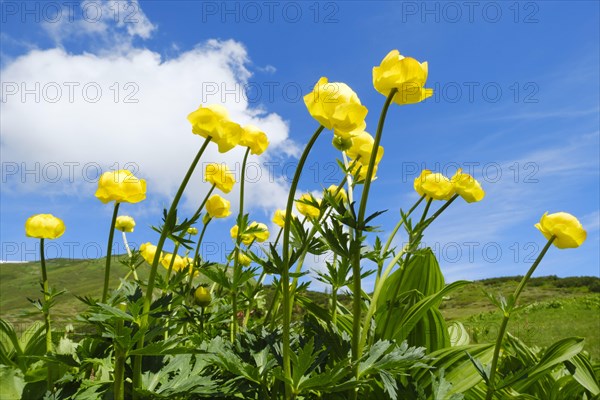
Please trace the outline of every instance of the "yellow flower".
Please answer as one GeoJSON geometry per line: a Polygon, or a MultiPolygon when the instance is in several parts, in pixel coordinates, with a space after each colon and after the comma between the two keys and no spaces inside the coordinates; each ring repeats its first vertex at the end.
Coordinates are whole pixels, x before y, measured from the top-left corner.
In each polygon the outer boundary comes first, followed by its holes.
{"type": "Polygon", "coordinates": [[[194,295],[194,299],[197,305],[201,307],[206,307],[211,303],[212,299],[210,292],[203,286],[200,286],[195,290],[194,295]]]}
{"type": "MultiPolygon", "coordinates": [[[[348,202],[348,199],[347,194],[344,188],[342,187],[339,191],[335,197],[338,202],[342,202],[344,203],[348,202]]],[[[325,190],[333,197],[338,189],[338,185],[331,185],[325,190]]]]}
{"type": "Polygon", "coordinates": [[[56,239],[63,235],[66,228],[64,222],[51,214],[37,214],[30,217],[26,220],[25,227],[26,236],[29,237],[44,239],[56,239]]]}
{"type": "Polygon", "coordinates": [[[269,144],[268,138],[265,133],[258,128],[252,125],[247,125],[242,128],[243,131],[239,145],[251,148],[251,154],[259,155],[263,153],[267,148],[269,144]]]}
{"type": "MultiPolygon", "coordinates": [[[[251,244],[254,239],[258,242],[264,242],[269,238],[270,234],[266,225],[255,221],[249,224],[245,232],[243,232],[240,236],[242,243],[247,246],[251,244]]],[[[230,229],[230,235],[234,242],[237,238],[239,228],[237,224],[230,229]]]]}
{"type": "Polygon", "coordinates": [[[329,83],[327,77],[321,77],[314,87],[313,91],[304,97],[304,101],[311,116],[327,129],[333,129],[336,136],[340,136],[346,138],[350,136],[350,132],[357,130],[362,130],[366,127],[365,118],[368,112],[367,108],[362,105],[357,95],[348,85],[338,82],[333,82],[329,83]]]}
{"type": "Polygon", "coordinates": [[[193,235],[197,235],[198,233],[198,229],[194,227],[191,227],[187,229],[187,233],[193,236],[193,235]]]}
{"type": "Polygon", "coordinates": [[[215,218],[225,218],[231,214],[230,207],[230,202],[219,195],[215,194],[208,199],[206,203],[206,211],[210,217],[215,218]]]}
{"type": "Polygon", "coordinates": [[[320,200],[315,199],[311,194],[306,193],[301,196],[299,200],[296,200],[296,207],[299,213],[310,219],[318,218],[320,215],[320,208],[312,205],[316,201],[320,206],[320,200]],[[308,205],[306,202],[312,203],[308,205]]]}
{"type": "MultiPolygon", "coordinates": [[[[145,259],[148,264],[152,265],[154,259],[156,254],[157,248],[158,247],[148,242],[143,244],[142,244],[139,249],[140,253],[144,259],[145,259]]],[[[159,262],[160,262],[162,258],[162,254],[161,252],[161,257],[159,257],[159,262]]]]}
{"type": "Polygon", "coordinates": [[[251,263],[251,259],[244,253],[240,251],[239,253],[238,251],[238,264],[242,265],[243,266],[249,266],[251,263]]]}
{"type": "MultiPolygon", "coordinates": [[[[354,177],[357,183],[364,183],[367,175],[368,169],[368,163],[363,165],[359,161],[355,163],[351,163],[352,167],[350,168],[350,172],[354,177]]],[[[371,179],[372,182],[377,179],[376,175],[378,168],[377,163],[374,167],[371,179]]]]}
{"type": "Polygon", "coordinates": [[[132,174],[129,170],[118,170],[116,171],[108,171],[102,174],[98,182],[98,187],[95,196],[105,204],[111,201],[130,203],[136,203],[146,199],[146,181],[143,179],[139,179],[132,174]]]}
{"type": "Polygon", "coordinates": [[[230,120],[226,108],[220,105],[209,105],[207,106],[201,106],[195,111],[189,114],[187,118],[192,125],[192,132],[205,138],[209,136],[213,138],[218,137],[222,122],[230,120]]]}
{"type": "Polygon", "coordinates": [[[556,247],[561,249],[570,248],[577,248],[586,240],[587,234],[580,222],[572,214],[561,212],[550,214],[546,212],[541,218],[539,223],[535,224],[535,227],[543,234],[545,238],[549,240],[553,236],[557,236],[553,242],[556,247]]]}
{"type": "Polygon", "coordinates": [[[229,193],[232,189],[235,182],[235,178],[233,174],[227,167],[224,163],[219,164],[217,163],[210,163],[206,165],[204,179],[208,182],[215,185],[219,189],[225,193],[229,193]]]}
{"type": "MultiPolygon", "coordinates": [[[[193,260],[189,257],[182,257],[176,254],[173,264],[172,271],[180,271],[186,269],[193,264],[193,260]]],[[[173,259],[173,254],[167,253],[161,258],[161,263],[164,268],[168,270],[171,263],[173,259]]]]}
{"type": "Polygon", "coordinates": [[[268,228],[265,224],[256,222],[255,220],[248,225],[248,229],[253,231],[253,232],[249,234],[254,237],[256,241],[261,242],[267,241],[270,235],[268,228]]]}
{"type": "Polygon", "coordinates": [[[414,188],[420,196],[426,195],[427,199],[431,198],[437,200],[447,200],[451,198],[454,193],[454,185],[448,178],[439,173],[433,173],[428,170],[423,170],[420,176],[414,180],[414,188]]]}
{"type": "Polygon", "coordinates": [[[392,89],[396,88],[398,91],[392,100],[398,104],[408,104],[417,103],[433,95],[433,89],[428,89],[424,88],[428,75],[428,62],[420,63],[413,58],[401,56],[398,50],[393,50],[388,53],[379,66],[373,68],[373,83],[376,90],[380,93],[387,97],[392,89]]]}
{"type": "MultiPolygon", "coordinates": [[[[253,240],[253,236],[252,235],[241,233],[240,238],[242,243],[247,246],[251,244],[253,240]]],[[[230,234],[231,238],[235,241],[237,240],[238,231],[239,229],[238,225],[234,225],[230,230],[230,234]]]]}
{"type": "MultiPolygon", "coordinates": [[[[351,137],[352,145],[345,153],[353,160],[358,160],[357,162],[366,166],[369,164],[374,144],[374,139],[368,132],[363,131],[359,132],[355,132],[354,136],[351,137]]],[[[380,162],[384,154],[384,150],[383,146],[379,146],[376,158],[376,166],[380,162]]],[[[366,170],[363,174],[366,175],[366,170]]]]}
{"type": "Polygon", "coordinates": [[[133,232],[134,228],[136,224],[134,219],[132,217],[128,216],[118,216],[115,223],[115,228],[123,232],[133,232]]]}
{"type": "Polygon", "coordinates": [[[189,114],[187,118],[192,125],[192,132],[205,138],[210,137],[212,141],[218,145],[219,152],[223,153],[229,151],[239,143],[243,132],[239,124],[230,121],[227,111],[223,106],[217,105],[210,105],[208,106],[201,106],[195,111],[189,114]]]}
{"type": "Polygon", "coordinates": [[[469,203],[481,201],[484,197],[485,193],[478,181],[468,174],[462,173],[462,169],[458,169],[455,175],[452,177],[451,182],[453,183],[455,192],[460,195],[463,199],[469,203]]]}
{"type": "MultiPolygon", "coordinates": [[[[277,209],[274,214],[272,220],[272,222],[279,226],[279,227],[284,228],[286,215],[286,210],[281,209],[277,209]]],[[[292,212],[292,218],[296,218],[296,217],[292,212]]]]}

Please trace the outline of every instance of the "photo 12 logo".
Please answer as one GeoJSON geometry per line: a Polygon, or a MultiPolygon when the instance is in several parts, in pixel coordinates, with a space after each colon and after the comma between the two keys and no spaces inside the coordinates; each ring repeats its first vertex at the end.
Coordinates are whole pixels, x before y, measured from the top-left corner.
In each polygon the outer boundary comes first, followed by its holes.
{"type": "Polygon", "coordinates": [[[0,1],[0,8],[1,22],[5,23],[17,21],[23,23],[33,22],[38,23],[72,23],[76,21],[83,21],[89,23],[99,23],[103,21],[112,20],[116,23],[133,24],[140,22],[136,17],[140,12],[139,4],[134,1],[95,1],[0,1]]]}
{"type": "Polygon", "coordinates": [[[261,2],[251,1],[202,1],[201,18],[202,23],[212,22],[231,23],[293,23],[306,22],[330,24],[339,22],[338,16],[339,12],[339,6],[337,2],[307,2],[287,1],[283,2],[275,1],[265,1],[261,2]]]}
{"type": "Polygon", "coordinates": [[[2,103],[18,102],[25,103],[31,102],[36,103],[74,103],[78,102],[93,103],[98,103],[104,98],[115,103],[139,103],[139,98],[137,97],[139,90],[139,85],[134,82],[114,82],[110,84],[101,84],[96,82],[14,82],[2,81],[1,86],[0,99],[2,103]]]}

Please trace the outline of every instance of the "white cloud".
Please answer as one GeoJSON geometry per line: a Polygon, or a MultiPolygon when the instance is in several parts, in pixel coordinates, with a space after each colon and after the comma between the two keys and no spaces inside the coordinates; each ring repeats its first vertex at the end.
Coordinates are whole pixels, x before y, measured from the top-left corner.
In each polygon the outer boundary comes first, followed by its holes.
{"type": "MultiPolygon", "coordinates": [[[[2,190],[34,191],[42,194],[71,192],[89,196],[96,188],[82,176],[94,177],[98,164],[104,170],[127,166],[138,169],[137,174],[147,179],[149,193],[172,196],[204,139],[192,134],[186,116],[202,103],[222,103],[229,109],[232,119],[242,124],[252,123],[267,132],[271,144],[269,150],[259,157],[250,156],[250,161],[261,166],[260,177],[247,184],[248,205],[271,209],[286,203],[288,182],[274,178],[264,166],[265,162],[284,162],[288,156],[297,154],[297,146],[288,139],[289,126],[279,115],[252,108],[240,93],[229,96],[203,96],[206,82],[218,83],[241,92],[251,74],[246,67],[250,60],[243,44],[232,40],[224,41],[211,40],[166,61],[157,53],[145,48],[122,47],[112,52],[106,49],[94,53],[72,54],[60,47],[46,50],[32,50],[6,64],[2,69],[2,157],[5,164],[13,162],[30,169],[37,165],[42,179],[37,182],[30,176],[21,183],[22,171],[9,178],[2,190]],[[68,173],[76,178],[75,184],[46,184],[43,168],[49,163],[57,163],[65,179],[68,173]]],[[[239,173],[243,150],[239,149],[221,155],[211,143],[201,162],[225,162],[239,173]]],[[[203,181],[199,167],[186,193],[185,203],[190,210],[197,207],[208,187],[203,181]]],[[[237,188],[228,197],[236,208],[238,195],[237,188]]]]}

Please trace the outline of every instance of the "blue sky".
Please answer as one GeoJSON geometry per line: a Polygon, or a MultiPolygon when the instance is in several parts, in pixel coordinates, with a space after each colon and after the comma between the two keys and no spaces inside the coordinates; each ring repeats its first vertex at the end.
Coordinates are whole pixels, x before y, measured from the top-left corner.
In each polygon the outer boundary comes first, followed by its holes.
{"type": "MultiPolygon", "coordinates": [[[[382,142],[386,150],[369,203],[370,211],[389,209],[379,220],[385,237],[397,220],[399,208],[408,209],[417,198],[411,183],[423,167],[452,175],[459,166],[478,178],[488,194],[480,204],[457,201],[425,235],[424,241],[435,249],[448,280],[523,274],[546,241],[533,226],[544,212],[568,211],[579,218],[588,232],[587,242],[577,250],[551,250],[536,274],[599,275],[599,73],[599,3],[583,1],[493,2],[203,2],[181,1],[111,2],[87,1],[68,9],[60,2],[1,2],[2,125],[1,254],[1,260],[35,260],[36,240],[24,238],[23,223],[29,215],[50,212],[66,221],[67,231],[47,253],[78,258],[101,256],[105,250],[111,208],[93,197],[98,172],[128,166],[148,181],[148,200],[135,205],[123,205],[121,212],[135,217],[138,227],[128,238],[135,243],[156,242],[157,236],[148,226],[158,223],[161,207],[166,207],[201,141],[191,133],[185,116],[202,103],[224,103],[238,122],[258,124],[270,137],[272,146],[263,156],[251,159],[255,178],[249,185],[248,202],[252,220],[270,221],[272,211],[284,204],[294,161],[316,126],[300,99],[321,76],[349,84],[369,109],[366,129],[373,133],[384,98],[372,88],[371,70],[392,49],[429,63],[428,87],[435,88],[435,96],[420,104],[391,108],[382,142]]],[[[325,133],[311,155],[301,183],[301,191],[315,191],[342,179],[334,164],[339,155],[331,146],[331,133],[325,133]]],[[[218,262],[231,246],[228,235],[233,217],[210,225],[206,256],[218,262]]],[[[208,187],[197,172],[181,208],[189,214],[201,200],[208,187]]],[[[239,169],[241,149],[220,156],[213,147],[205,161],[224,161],[239,169]]],[[[323,265],[323,257],[307,261],[314,269],[323,265]]],[[[236,190],[226,197],[237,205],[236,190]]]]}

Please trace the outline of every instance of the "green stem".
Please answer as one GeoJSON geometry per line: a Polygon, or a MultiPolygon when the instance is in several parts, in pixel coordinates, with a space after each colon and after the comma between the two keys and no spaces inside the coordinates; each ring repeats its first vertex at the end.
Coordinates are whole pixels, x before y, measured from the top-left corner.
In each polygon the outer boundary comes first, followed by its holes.
{"type": "Polygon", "coordinates": [[[537,258],[534,262],[525,276],[523,277],[513,295],[512,301],[507,310],[504,310],[504,314],[496,342],[493,355],[490,372],[489,382],[486,396],[486,400],[492,400],[495,390],[495,383],[496,373],[501,347],[513,307],[516,306],[519,297],[527,282],[540,263],[556,237],[557,236],[552,236],[548,241],[537,258]]]}
{"type": "MultiPolygon", "coordinates": [[[[211,140],[211,136],[207,137],[190,166],[175,196],[168,212],[162,232],[157,245],[157,250],[152,264],[145,296],[140,324],[141,337],[138,341],[137,348],[140,349],[144,347],[145,335],[148,329],[149,321],[149,314],[157,271],[159,261],[163,247],[172,225],[175,226],[175,218],[177,206],[190,179],[203,153],[211,140]]],[[[133,380],[133,391],[134,399],[138,398],[139,394],[135,391],[141,387],[142,364],[142,356],[138,355],[134,357],[133,380]]]]}
{"type": "MultiPolygon", "coordinates": [[[[357,361],[360,357],[362,350],[360,345],[361,331],[362,298],[361,275],[361,253],[360,255],[361,246],[356,246],[356,250],[353,255],[352,260],[353,282],[352,286],[353,298],[353,319],[352,342],[352,361],[355,362],[354,369],[355,376],[358,380],[358,365],[357,361]]],[[[362,234],[362,226],[364,222],[368,197],[379,146],[388,109],[397,90],[394,88],[390,92],[383,107],[381,112],[365,179],[358,214],[357,227],[355,233],[355,241],[360,242],[362,234]]],[[[355,399],[358,392],[354,391],[353,395],[355,399]]]]}
{"type": "Polygon", "coordinates": [[[216,186],[217,185],[213,184],[207,193],[205,197],[200,205],[192,218],[192,219],[198,217],[202,211],[206,203],[213,192],[216,186]]]}
{"type": "Polygon", "coordinates": [[[104,285],[102,297],[102,303],[105,303],[107,299],[110,275],[110,271],[112,254],[112,248],[114,235],[115,225],[118,213],[120,203],[115,202],[108,239],[106,260],[104,281],[104,285]]]}
{"type": "MultiPolygon", "coordinates": [[[[115,354],[114,377],[114,400],[124,400],[124,378],[126,354],[124,350],[117,340],[113,340],[113,345],[115,354]]],[[[117,336],[121,336],[124,323],[123,319],[118,319],[116,322],[116,330],[117,336]]],[[[118,308],[122,311],[126,310],[126,303],[121,303],[118,308]]]]}
{"type": "Polygon", "coordinates": [[[171,259],[168,269],[166,279],[167,289],[167,291],[170,285],[170,279],[172,272],[172,271],[177,255],[180,245],[181,244],[177,242],[174,248],[171,259]]]}
{"type": "Polygon", "coordinates": [[[293,395],[289,382],[291,382],[290,343],[290,334],[291,312],[290,293],[289,280],[290,256],[289,252],[290,240],[291,216],[296,191],[303,168],[309,153],[324,128],[323,126],[319,126],[312,136],[304,151],[301,156],[292,181],[287,202],[283,238],[283,258],[282,279],[283,319],[282,348],[284,373],[286,379],[285,388],[286,398],[290,399],[293,395]]]}
{"type": "Polygon", "coordinates": [[[203,227],[197,244],[194,257],[194,261],[190,269],[187,293],[189,295],[191,294],[192,301],[191,301],[190,305],[193,305],[193,293],[191,293],[192,289],[193,274],[195,269],[199,270],[200,266],[200,252],[199,252],[207,227],[212,220],[212,218],[209,218],[203,227]]]}
{"type": "Polygon", "coordinates": [[[46,333],[46,353],[50,353],[53,347],[52,342],[51,329],[50,316],[49,303],[50,299],[49,292],[49,286],[45,259],[44,240],[42,237],[40,240],[40,258],[41,264],[42,280],[44,300],[44,318],[46,333]]]}
{"type": "Polygon", "coordinates": [[[237,220],[238,228],[236,239],[236,244],[234,257],[233,276],[233,283],[231,292],[232,300],[232,316],[230,334],[230,341],[233,343],[237,334],[238,327],[237,308],[237,281],[241,273],[241,267],[239,263],[239,256],[242,234],[246,227],[243,221],[245,175],[246,164],[251,149],[248,147],[245,152],[241,168],[240,191],[240,200],[239,211],[237,220]]]}

